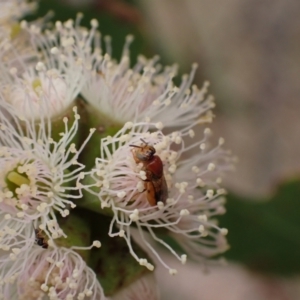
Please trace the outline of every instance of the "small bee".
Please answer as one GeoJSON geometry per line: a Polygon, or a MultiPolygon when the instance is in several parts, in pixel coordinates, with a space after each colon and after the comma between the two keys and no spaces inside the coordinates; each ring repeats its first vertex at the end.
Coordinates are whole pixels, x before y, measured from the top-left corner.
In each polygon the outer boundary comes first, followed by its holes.
{"type": "Polygon", "coordinates": [[[165,203],[168,196],[168,190],[166,180],[163,173],[163,164],[161,158],[157,155],[155,155],[156,151],[155,148],[147,143],[142,139],[143,144],[141,146],[133,145],[128,145],[135,148],[132,151],[135,162],[144,164],[142,169],[146,174],[146,180],[144,180],[144,187],[147,194],[147,200],[151,206],[155,206],[160,201],[165,203]]]}
{"type": "Polygon", "coordinates": [[[41,248],[47,249],[48,247],[49,246],[47,241],[41,229],[35,229],[34,227],[35,233],[35,241],[37,245],[43,247],[41,248]]]}

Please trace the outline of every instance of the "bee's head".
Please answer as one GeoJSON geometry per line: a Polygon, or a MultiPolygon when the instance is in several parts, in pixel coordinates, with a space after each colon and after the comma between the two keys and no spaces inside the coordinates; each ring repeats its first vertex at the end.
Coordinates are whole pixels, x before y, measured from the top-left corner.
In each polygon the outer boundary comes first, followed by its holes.
{"type": "Polygon", "coordinates": [[[141,139],[142,140],[144,144],[140,145],[142,146],[130,145],[132,147],[138,148],[135,152],[136,158],[142,161],[146,161],[151,159],[156,152],[155,148],[153,146],[149,145],[143,140],[141,139]]]}
{"type": "Polygon", "coordinates": [[[145,145],[140,148],[140,151],[136,151],[138,152],[136,154],[139,160],[145,161],[151,159],[156,152],[155,148],[153,146],[145,145]]]}

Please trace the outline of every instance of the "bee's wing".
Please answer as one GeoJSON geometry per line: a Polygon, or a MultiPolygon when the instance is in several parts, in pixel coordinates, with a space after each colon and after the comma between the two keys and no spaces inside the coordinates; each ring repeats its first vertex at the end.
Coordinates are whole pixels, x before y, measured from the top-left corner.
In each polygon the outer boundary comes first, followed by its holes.
{"type": "Polygon", "coordinates": [[[165,203],[167,198],[168,198],[168,189],[166,181],[164,176],[163,175],[160,179],[152,181],[155,192],[155,196],[156,204],[161,201],[161,202],[165,203]]]}
{"type": "Polygon", "coordinates": [[[164,174],[161,179],[162,180],[161,189],[161,194],[160,201],[161,201],[165,204],[168,197],[168,188],[166,180],[164,176],[164,174]]]}
{"type": "Polygon", "coordinates": [[[149,203],[151,206],[155,206],[157,204],[156,195],[157,194],[155,189],[155,185],[154,185],[153,181],[146,181],[145,183],[145,187],[147,194],[147,199],[149,203]]]}

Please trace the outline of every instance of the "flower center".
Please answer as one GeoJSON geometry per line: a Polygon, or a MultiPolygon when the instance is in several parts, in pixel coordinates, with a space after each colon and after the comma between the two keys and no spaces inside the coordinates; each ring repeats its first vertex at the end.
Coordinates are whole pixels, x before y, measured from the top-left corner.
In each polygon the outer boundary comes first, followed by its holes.
{"type": "Polygon", "coordinates": [[[42,83],[40,79],[37,78],[33,80],[32,83],[32,87],[36,94],[38,95],[37,91],[42,88],[42,83]]]}
{"type": "Polygon", "coordinates": [[[24,73],[20,79],[17,75],[15,83],[7,95],[7,101],[11,103],[14,107],[18,116],[22,119],[39,120],[44,117],[52,118],[64,113],[74,98],[68,99],[68,92],[66,82],[65,80],[58,70],[55,69],[44,71],[45,66],[41,63],[36,65],[39,70],[39,74],[24,73]]]}
{"type": "Polygon", "coordinates": [[[51,201],[49,197],[49,193],[51,190],[52,184],[50,178],[49,171],[46,165],[41,161],[29,158],[25,159],[23,156],[23,159],[10,157],[2,165],[3,170],[5,170],[0,182],[0,199],[1,209],[10,213],[18,215],[22,217],[26,215],[33,215],[38,214],[46,209],[51,201]],[[20,214],[20,210],[24,212],[24,214],[20,214]]]}
{"type": "Polygon", "coordinates": [[[16,23],[12,25],[11,28],[10,35],[11,39],[13,39],[17,37],[21,31],[21,27],[19,23],[16,23]]]}
{"type": "Polygon", "coordinates": [[[27,175],[25,174],[21,174],[16,170],[17,168],[14,170],[9,172],[6,177],[6,182],[8,190],[10,190],[13,194],[14,197],[17,197],[17,192],[16,192],[20,187],[25,185],[28,186],[30,185],[30,181],[27,175]]]}

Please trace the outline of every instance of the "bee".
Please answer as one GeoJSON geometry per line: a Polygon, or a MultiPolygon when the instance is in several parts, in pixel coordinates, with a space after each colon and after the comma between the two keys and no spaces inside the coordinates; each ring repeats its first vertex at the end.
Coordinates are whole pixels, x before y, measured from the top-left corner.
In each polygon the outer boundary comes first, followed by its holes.
{"type": "Polygon", "coordinates": [[[41,248],[47,249],[48,247],[49,246],[47,241],[41,229],[35,229],[34,227],[35,233],[35,241],[37,245],[43,247],[41,248]]]}
{"type": "Polygon", "coordinates": [[[137,164],[142,162],[143,166],[142,169],[146,174],[146,178],[144,181],[144,190],[147,194],[147,199],[150,205],[153,206],[157,205],[157,203],[161,201],[161,202],[165,203],[168,196],[168,190],[166,180],[164,176],[163,169],[163,164],[161,158],[157,155],[155,155],[156,151],[154,147],[150,145],[142,139],[140,140],[144,143],[139,146],[135,145],[130,145],[128,146],[136,148],[132,150],[134,160],[137,164]]]}

